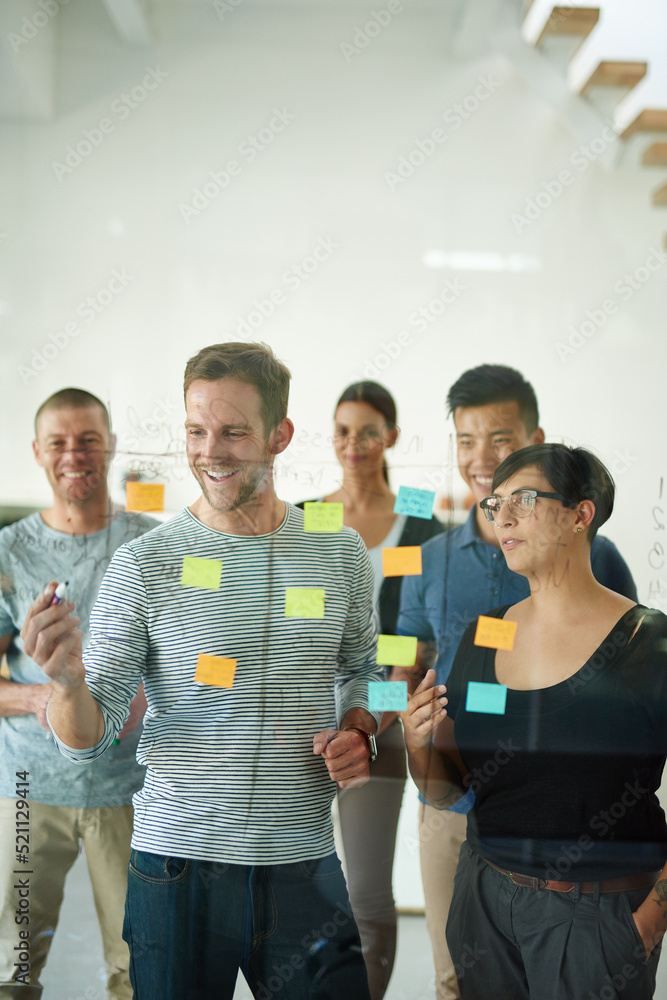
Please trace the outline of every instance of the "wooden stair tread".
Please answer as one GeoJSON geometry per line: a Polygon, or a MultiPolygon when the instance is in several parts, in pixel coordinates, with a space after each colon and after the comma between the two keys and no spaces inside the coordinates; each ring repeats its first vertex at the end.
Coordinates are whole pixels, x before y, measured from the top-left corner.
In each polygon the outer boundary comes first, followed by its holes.
{"type": "Polygon", "coordinates": [[[667,206],[667,183],[660,188],[654,191],[651,199],[653,206],[660,207],[667,206]]]}
{"type": "Polygon", "coordinates": [[[620,87],[631,89],[638,84],[646,74],[648,66],[646,62],[614,61],[601,61],[581,90],[582,95],[594,87],[620,87]]]}
{"type": "Polygon", "coordinates": [[[642,166],[652,166],[667,167],[667,142],[655,142],[645,150],[640,161],[642,166]]]}
{"type": "Polygon", "coordinates": [[[621,138],[626,139],[638,132],[654,132],[667,131],[667,109],[645,109],[631,122],[621,134],[621,138]]]}
{"type": "Polygon", "coordinates": [[[558,5],[554,7],[542,30],[536,44],[540,45],[546,38],[557,36],[576,36],[587,37],[596,25],[600,15],[600,9],[596,7],[583,7],[579,8],[558,5]]]}

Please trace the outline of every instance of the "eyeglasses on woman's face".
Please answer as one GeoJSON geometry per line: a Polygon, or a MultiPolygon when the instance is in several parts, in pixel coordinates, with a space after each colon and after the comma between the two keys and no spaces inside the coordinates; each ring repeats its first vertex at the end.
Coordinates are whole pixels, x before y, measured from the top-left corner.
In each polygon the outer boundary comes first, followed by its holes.
{"type": "Polygon", "coordinates": [[[488,521],[494,522],[500,514],[503,504],[507,501],[510,513],[519,518],[527,516],[533,512],[537,497],[542,498],[558,500],[571,509],[577,505],[561,494],[528,489],[517,489],[507,497],[492,495],[481,501],[480,505],[488,521]]]}

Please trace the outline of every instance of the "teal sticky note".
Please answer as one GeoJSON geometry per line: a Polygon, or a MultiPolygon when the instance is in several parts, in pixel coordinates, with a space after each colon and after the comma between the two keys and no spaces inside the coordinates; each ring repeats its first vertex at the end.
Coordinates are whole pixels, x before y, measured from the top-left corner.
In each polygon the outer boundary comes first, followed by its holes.
{"type": "Polygon", "coordinates": [[[400,486],[394,507],[394,512],[398,514],[403,514],[428,519],[432,517],[433,509],[435,498],[435,492],[404,486],[400,486]]]}
{"type": "Polygon", "coordinates": [[[368,682],[368,703],[370,711],[405,711],[407,707],[407,681],[400,681],[372,682],[368,682]]]}
{"type": "Polygon", "coordinates": [[[507,693],[507,687],[496,683],[474,682],[469,682],[466,701],[466,711],[501,715],[505,713],[507,693]]]}

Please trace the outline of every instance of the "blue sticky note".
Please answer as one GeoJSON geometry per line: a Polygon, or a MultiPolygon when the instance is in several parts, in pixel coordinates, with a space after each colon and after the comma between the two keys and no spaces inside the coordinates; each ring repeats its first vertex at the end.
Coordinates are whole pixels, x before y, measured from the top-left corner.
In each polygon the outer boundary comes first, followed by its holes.
{"type": "Polygon", "coordinates": [[[400,681],[372,682],[368,683],[368,703],[370,711],[405,711],[407,707],[407,681],[400,681]]]}
{"type": "Polygon", "coordinates": [[[425,490],[404,486],[400,486],[394,507],[394,513],[418,517],[428,519],[432,517],[435,495],[434,491],[425,490]]]}
{"type": "Polygon", "coordinates": [[[466,705],[466,711],[501,715],[505,713],[507,693],[507,687],[496,683],[474,682],[468,682],[466,705]]]}

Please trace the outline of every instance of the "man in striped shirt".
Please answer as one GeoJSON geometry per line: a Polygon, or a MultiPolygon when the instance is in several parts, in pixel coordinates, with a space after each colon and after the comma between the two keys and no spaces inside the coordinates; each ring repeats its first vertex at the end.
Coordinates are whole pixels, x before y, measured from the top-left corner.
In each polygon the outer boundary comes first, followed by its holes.
{"type": "Polygon", "coordinates": [[[135,1000],[209,1000],[232,997],[239,967],[257,1000],[369,999],[358,935],[333,842],[330,809],[334,788],[362,783],[368,778],[369,746],[379,718],[368,712],[368,681],[380,679],[372,611],[372,569],[358,533],[346,528],[334,534],[304,532],[303,513],[275,496],[272,462],[290,443],[294,427],[286,415],[290,373],[264,345],[222,344],[203,349],[187,363],[185,381],[187,454],[202,496],[175,518],[118,550],[105,576],[90,622],[91,638],[84,659],[71,603],[49,607],[53,587],[32,605],[22,632],[26,647],[54,682],[48,717],[63,754],[75,761],[93,760],[109,747],[125,720],[134,691],[143,680],[148,706],[137,759],[148,766],[144,788],[134,796],[135,817],[124,934],[130,946],[135,1000]],[[324,609],[312,610],[324,590],[324,609]]]}

